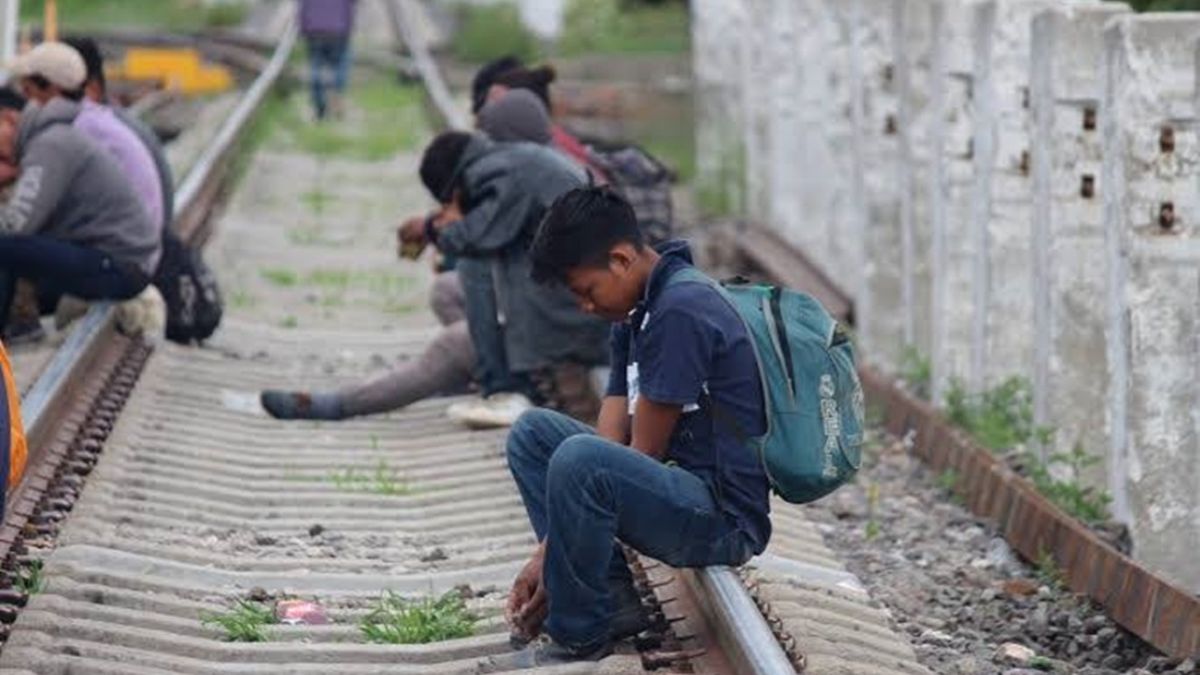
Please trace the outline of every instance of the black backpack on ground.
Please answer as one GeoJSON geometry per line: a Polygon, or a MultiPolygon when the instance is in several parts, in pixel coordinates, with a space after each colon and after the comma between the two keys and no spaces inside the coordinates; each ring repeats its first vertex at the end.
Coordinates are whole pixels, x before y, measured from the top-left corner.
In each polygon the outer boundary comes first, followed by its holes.
{"type": "Polygon", "coordinates": [[[152,282],[164,298],[166,306],[166,336],[169,340],[184,344],[201,341],[211,336],[220,323],[223,312],[223,302],[215,276],[203,260],[199,251],[185,245],[173,231],[164,234],[162,258],[152,282]]]}

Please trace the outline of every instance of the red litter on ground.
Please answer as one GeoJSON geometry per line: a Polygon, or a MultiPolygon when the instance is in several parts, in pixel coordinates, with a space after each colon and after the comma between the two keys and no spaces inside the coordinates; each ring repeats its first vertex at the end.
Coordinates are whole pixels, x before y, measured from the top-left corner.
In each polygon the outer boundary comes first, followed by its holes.
{"type": "Polygon", "coordinates": [[[275,614],[280,623],[286,625],[322,625],[331,623],[327,614],[321,606],[314,602],[302,600],[281,600],[276,603],[275,614]]]}

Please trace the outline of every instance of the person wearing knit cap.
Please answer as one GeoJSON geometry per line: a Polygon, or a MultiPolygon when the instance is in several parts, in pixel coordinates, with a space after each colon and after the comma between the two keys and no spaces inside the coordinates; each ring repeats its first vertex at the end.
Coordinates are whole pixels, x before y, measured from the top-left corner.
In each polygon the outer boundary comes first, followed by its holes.
{"type": "Polygon", "coordinates": [[[516,90],[507,93],[502,97],[488,103],[479,110],[477,117],[477,127],[493,140],[499,142],[530,142],[542,145],[548,145],[552,139],[551,127],[552,123],[547,110],[534,93],[523,90],[516,90]]]}
{"type": "MultiPolygon", "coordinates": [[[[531,68],[522,65],[497,72],[490,80],[490,87],[486,95],[486,102],[493,102],[501,99],[513,91],[527,91],[533,93],[545,108],[549,115],[553,116],[553,104],[550,90],[550,86],[557,78],[556,70],[549,64],[531,68]]],[[[609,180],[603,168],[594,162],[587,148],[580,140],[559,124],[552,122],[550,129],[552,144],[558,149],[588,171],[596,184],[607,184],[609,180]]]]}

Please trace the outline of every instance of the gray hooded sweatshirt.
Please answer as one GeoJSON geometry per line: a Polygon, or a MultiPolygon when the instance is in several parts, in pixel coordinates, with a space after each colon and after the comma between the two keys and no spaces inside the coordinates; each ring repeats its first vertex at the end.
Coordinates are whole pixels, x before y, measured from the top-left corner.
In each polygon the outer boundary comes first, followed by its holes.
{"type": "Polygon", "coordinates": [[[16,141],[16,151],[20,167],[20,176],[8,203],[0,207],[0,236],[16,234],[41,235],[95,249],[112,257],[115,261],[138,269],[149,277],[153,275],[162,251],[158,224],[152,223],[134,189],[114,159],[71,126],[80,104],[57,97],[43,106],[29,104],[22,113],[16,141]]]}
{"type": "Polygon", "coordinates": [[[438,248],[452,255],[491,260],[496,304],[505,321],[504,339],[510,368],[516,372],[529,372],[567,360],[592,365],[607,362],[609,324],[582,312],[570,292],[564,286],[543,286],[532,281],[528,249],[537,228],[553,201],[565,192],[588,184],[584,171],[550,147],[529,143],[496,143],[476,134],[464,150],[455,171],[465,192],[464,218],[440,232],[438,248]]]}

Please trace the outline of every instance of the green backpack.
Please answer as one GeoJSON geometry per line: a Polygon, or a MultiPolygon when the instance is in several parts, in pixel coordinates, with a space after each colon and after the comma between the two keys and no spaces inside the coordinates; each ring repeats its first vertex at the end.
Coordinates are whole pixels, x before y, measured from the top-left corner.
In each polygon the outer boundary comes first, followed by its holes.
{"type": "MultiPolygon", "coordinates": [[[[674,273],[667,286],[683,283],[703,283],[715,288],[736,311],[750,335],[759,369],[766,411],[767,433],[749,440],[757,450],[773,490],[789,503],[809,503],[827,495],[852,478],[860,467],[864,425],[863,393],[855,367],[854,350],[848,335],[818,301],[805,294],[773,286],[735,282],[720,284],[690,265],[674,273]]],[[[719,424],[726,416],[714,407],[713,414],[719,424]]]]}

